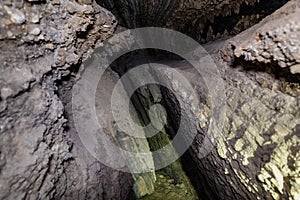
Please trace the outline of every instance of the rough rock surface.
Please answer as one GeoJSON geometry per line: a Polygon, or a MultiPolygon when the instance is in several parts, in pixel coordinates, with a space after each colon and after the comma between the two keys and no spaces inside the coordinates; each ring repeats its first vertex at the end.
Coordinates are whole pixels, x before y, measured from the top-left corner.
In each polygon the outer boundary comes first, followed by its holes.
{"type": "MultiPolygon", "coordinates": [[[[208,157],[198,161],[201,173],[205,178],[204,184],[213,185],[212,190],[206,195],[226,199],[231,198],[240,199],[298,199],[300,192],[299,170],[300,142],[299,127],[300,121],[299,76],[290,74],[295,72],[293,67],[288,70],[281,69],[280,67],[295,66],[299,55],[298,46],[299,38],[297,28],[298,26],[294,16],[299,14],[299,1],[290,1],[289,3],[252,28],[225,42],[222,48],[222,57],[234,68],[228,67],[222,68],[224,79],[226,83],[227,109],[227,122],[216,150],[208,157]],[[210,169],[218,169],[217,172],[210,169]],[[253,60],[258,61],[253,64],[253,60]],[[282,62],[287,64],[282,66],[282,62]]],[[[212,53],[217,49],[216,42],[206,46],[212,53]]],[[[217,54],[216,60],[220,59],[217,54]]]]}
{"type": "MultiPolygon", "coordinates": [[[[59,199],[63,197],[73,199],[95,198],[102,199],[123,199],[127,196],[131,183],[130,175],[114,171],[102,165],[89,155],[79,142],[76,134],[71,127],[67,130],[67,121],[64,116],[64,107],[58,93],[58,85],[73,73],[94,47],[113,34],[116,24],[116,20],[112,14],[91,1],[54,1],[0,1],[0,49],[1,53],[0,58],[1,62],[0,71],[0,145],[0,199],[59,199]]],[[[64,85],[64,91],[70,90],[72,85],[64,85]]]]}
{"type": "Polygon", "coordinates": [[[183,0],[164,1],[156,0],[148,1],[132,0],[98,0],[97,2],[101,5],[110,10],[116,15],[121,23],[128,28],[143,27],[151,26],[166,27],[182,32],[191,36],[195,39],[202,42],[210,41],[214,39],[226,36],[230,34],[236,34],[250,27],[275,10],[288,1],[286,0],[278,0],[271,2],[267,0],[260,0],[262,1],[252,0],[216,1],[204,0],[206,1],[192,0],[187,1],[183,0]]]}
{"type": "MultiPolygon", "coordinates": [[[[0,2],[0,52],[0,122],[0,199],[87,199],[126,199],[133,182],[131,175],[109,169],[91,157],[81,144],[72,122],[70,102],[72,83],[71,79],[76,73],[81,62],[91,53],[93,49],[114,33],[116,25],[116,21],[113,15],[90,0],[69,1],[63,0],[41,1],[37,0],[21,1],[5,1],[0,2]]],[[[167,91],[161,90],[161,94],[153,93],[139,93],[143,99],[159,95],[172,116],[167,130],[171,137],[176,131],[172,125],[179,119],[176,102],[184,102],[185,111],[199,132],[190,152],[197,166],[197,174],[192,181],[206,199],[299,199],[300,177],[300,155],[299,76],[290,74],[299,72],[299,1],[292,0],[287,5],[259,24],[225,43],[218,41],[205,46],[218,64],[226,89],[226,122],[216,148],[205,158],[199,160],[198,151],[209,124],[209,106],[205,101],[201,103],[201,110],[193,110],[193,104],[184,93],[184,89],[177,86],[175,90],[182,93],[181,99],[175,101],[167,91]],[[222,49],[221,56],[217,50],[222,49]]],[[[128,27],[152,25],[171,27],[199,37],[207,21],[213,22],[215,17],[220,14],[226,16],[235,10],[237,13],[243,1],[224,1],[220,2],[202,1],[152,1],[146,3],[142,1],[107,1],[102,2],[114,12],[118,8],[124,8],[119,15],[128,27]],[[194,25],[197,29],[188,29],[194,25]]],[[[205,97],[205,90],[197,78],[184,64],[173,60],[166,62],[179,68],[182,74],[186,75],[195,86],[199,86],[199,95],[205,97]]],[[[251,26],[254,18],[243,18],[237,28],[237,32],[251,26]]],[[[209,28],[206,33],[209,39],[216,37],[214,31],[209,28]]],[[[158,78],[172,80],[167,75],[158,78]]],[[[147,100],[143,106],[149,106],[147,100]]]]}
{"type": "Polygon", "coordinates": [[[294,74],[300,73],[300,60],[299,56],[300,54],[299,43],[300,33],[299,16],[300,18],[299,9],[299,1],[291,1],[271,15],[267,17],[258,24],[248,29],[241,34],[234,38],[234,42],[231,42],[235,49],[234,56],[239,57],[243,57],[244,61],[249,61],[269,64],[273,64],[275,63],[282,68],[290,68],[290,72],[294,74]]]}
{"type": "MultiPolygon", "coordinates": [[[[226,122],[222,129],[217,148],[204,158],[199,154],[203,138],[209,128],[209,104],[202,101],[201,110],[194,110],[193,102],[190,102],[189,96],[182,94],[186,89],[176,84],[176,80],[163,73],[158,77],[153,75],[156,79],[168,80],[173,84],[169,87],[175,92],[182,93],[181,98],[174,100],[170,93],[162,90],[160,95],[150,89],[139,93],[141,101],[145,109],[149,103],[142,99],[157,99],[156,96],[162,96],[164,105],[168,110],[168,115],[172,118],[169,124],[180,119],[178,110],[180,101],[185,105],[184,111],[192,122],[192,126],[196,126],[199,132],[195,141],[190,150],[197,166],[199,179],[193,181],[198,185],[203,194],[204,199],[298,199],[300,191],[299,170],[300,143],[299,132],[300,117],[299,76],[291,74],[295,72],[292,66],[290,70],[283,70],[282,62],[287,64],[292,61],[294,66],[299,55],[297,44],[299,40],[297,28],[298,6],[298,1],[290,1],[289,3],[254,27],[240,34],[226,42],[222,41],[215,41],[205,46],[212,55],[218,66],[225,84],[226,101],[226,122]],[[271,54],[269,59],[261,59],[262,54],[255,47],[271,54]],[[284,50],[282,54],[275,54],[274,43],[284,50]],[[270,40],[263,36],[268,31],[272,37],[270,40]],[[256,63],[249,62],[251,57],[256,63]]],[[[186,75],[195,88],[200,88],[199,95],[206,96],[203,84],[184,62],[170,60],[165,62],[169,65],[178,68],[181,74],[186,75]]],[[[187,135],[191,127],[186,128],[187,135]]],[[[176,133],[176,129],[168,133],[176,133]]],[[[168,127],[171,131],[175,127],[168,127]]]]}

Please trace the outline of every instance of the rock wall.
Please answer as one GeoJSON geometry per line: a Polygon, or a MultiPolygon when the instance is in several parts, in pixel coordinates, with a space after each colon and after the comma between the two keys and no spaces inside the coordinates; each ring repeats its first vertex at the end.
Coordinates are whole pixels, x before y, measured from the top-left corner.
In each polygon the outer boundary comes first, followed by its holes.
{"type": "MultiPolygon", "coordinates": [[[[210,107],[209,101],[201,101],[200,110],[196,110],[188,95],[183,95],[177,100],[168,91],[160,90],[159,95],[171,118],[168,124],[169,134],[176,133],[176,129],[173,122],[180,120],[180,111],[178,114],[179,102],[185,104],[184,111],[191,122],[191,126],[185,128],[186,134],[190,134],[189,130],[194,126],[198,129],[198,134],[191,148],[190,152],[197,166],[199,177],[193,180],[194,184],[198,184],[201,189],[203,199],[299,199],[299,166],[298,162],[299,156],[299,126],[300,122],[299,109],[299,76],[297,70],[299,52],[297,43],[299,42],[298,29],[298,22],[299,14],[298,1],[291,1],[257,25],[228,40],[214,41],[204,46],[210,52],[218,66],[225,84],[226,123],[222,128],[217,147],[208,156],[201,158],[201,152],[203,137],[208,134],[210,115],[209,111],[210,107]]],[[[203,83],[187,65],[183,62],[171,60],[166,60],[167,64],[177,68],[182,74],[188,78],[195,88],[199,88],[198,95],[208,99],[203,83]]],[[[187,88],[181,88],[179,84],[165,73],[154,75],[154,79],[164,79],[172,83],[171,88],[178,93],[182,93],[187,88]]],[[[149,89],[139,94],[144,108],[149,104],[143,99],[156,99],[157,93],[149,89]]]]}
{"type": "MultiPolygon", "coordinates": [[[[0,199],[62,199],[127,199],[133,184],[140,177],[113,170],[96,161],[85,149],[79,139],[74,126],[71,109],[71,91],[74,78],[80,65],[93,50],[116,31],[117,21],[111,13],[92,1],[86,0],[75,1],[63,0],[43,1],[30,0],[26,1],[1,1],[0,6],[1,23],[0,36],[0,117],[0,199]]],[[[299,159],[300,155],[299,76],[299,22],[299,0],[291,0],[287,5],[254,27],[227,41],[216,41],[205,46],[214,58],[225,84],[226,124],[223,128],[221,137],[216,148],[205,159],[199,156],[199,148],[209,126],[209,104],[205,101],[201,102],[201,110],[194,110],[193,105],[184,93],[178,101],[167,91],[159,89],[160,94],[139,92],[140,97],[154,97],[158,95],[163,97],[163,103],[171,116],[166,129],[172,139],[175,125],[179,118],[176,107],[178,102],[184,103],[186,114],[198,131],[197,137],[190,150],[196,165],[199,178],[192,180],[201,190],[204,199],[299,199],[300,177],[299,159]]],[[[257,1],[233,1],[229,2],[193,1],[107,1],[97,2],[112,10],[123,24],[131,28],[142,26],[154,25],[174,28],[192,35],[200,41],[208,21],[212,23],[218,15],[227,16],[234,12],[238,13],[243,2],[252,4],[257,1]]],[[[206,99],[205,89],[191,71],[185,68],[187,64],[169,59],[168,63],[175,66],[199,88],[198,95],[206,99]]],[[[249,27],[253,19],[251,17],[241,21],[237,32],[249,27]]],[[[209,27],[205,32],[209,40],[217,37],[209,27]]],[[[158,78],[173,81],[165,73],[158,78]]],[[[175,90],[182,93],[185,89],[176,86],[175,90]]],[[[143,102],[144,107],[149,106],[149,102],[143,102]]]]}
{"type": "Polygon", "coordinates": [[[297,1],[292,1],[287,4],[263,20],[258,24],[252,27],[235,37],[232,45],[237,49],[234,52],[234,56],[244,59],[245,61],[254,63],[255,62],[269,64],[276,64],[283,68],[289,69],[292,74],[300,73],[299,62],[299,57],[300,53],[299,46],[299,27],[298,16],[299,6],[297,1]]]}
{"type": "Polygon", "coordinates": [[[0,199],[82,199],[87,198],[96,199],[126,199],[132,183],[130,175],[109,169],[91,157],[81,145],[74,130],[65,117],[63,99],[68,99],[72,86],[70,81],[64,82],[72,77],[80,64],[92,50],[96,46],[113,34],[116,26],[116,20],[112,14],[91,1],[41,1],[31,0],[27,1],[0,1],[0,49],[1,53],[0,80],[0,175],[0,199]],[[62,84],[64,89],[63,95],[58,96],[58,88],[62,84]]]}
{"type": "Polygon", "coordinates": [[[111,0],[96,1],[115,14],[122,25],[129,28],[153,26],[158,27],[167,27],[187,34],[197,40],[202,42],[206,42],[233,34],[236,34],[250,27],[286,3],[288,0],[278,0],[271,2],[267,0],[263,0],[259,1],[255,0],[214,1],[204,0],[206,1],[192,0],[187,1],[183,0],[163,1],[157,0],[149,1],[127,0],[119,0],[115,1],[111,0]]]}

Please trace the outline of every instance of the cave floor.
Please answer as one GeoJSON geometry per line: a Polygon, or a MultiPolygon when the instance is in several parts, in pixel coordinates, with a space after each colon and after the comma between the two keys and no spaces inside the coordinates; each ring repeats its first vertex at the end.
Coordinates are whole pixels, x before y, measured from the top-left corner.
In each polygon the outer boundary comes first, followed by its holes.
{"type": "Polygon", "coordinates": [[[190,192],[190,189],[188,185],[182,183],[180,184],[176,184],[174,179],[170,179],[169,177],[164,175],[162,172],[160,172],[156,173],[157,177],[154,187],[155,187],[155,192],[150,195],[140,198],[140,200],[162,200],[160,199],[169,200],[181,199],[190,200],[198,200],[199,198],[195,196],[194,192],[190,192]]]}

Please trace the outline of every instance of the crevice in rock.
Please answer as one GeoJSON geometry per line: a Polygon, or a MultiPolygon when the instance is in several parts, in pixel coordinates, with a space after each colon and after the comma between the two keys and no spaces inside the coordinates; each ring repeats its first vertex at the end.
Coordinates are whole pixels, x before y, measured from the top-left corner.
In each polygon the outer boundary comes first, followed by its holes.
{"type": "Polygon", "coordinates": [[[279,67],[278,62],[264,63],[253,61],[254,62],[247,61],[246,62],[242,55],[242,57],[237,58],[237,57],[234,58],[234,62],[232,65],[232,67],[243,70],[253,81],[258,82],[262,87],[266,87],[270,89],[272,89],[272,85],[266,85],[264,81],[261,82],[255,75],[259,72],[261,72],[262,76],[264,74],[268,76],[270,76],[275,80],[279,80],[281,84],[279,88],[278,89],[283,93],[289,94],[290,95],[296,97],[300,95],[300,74],[292,74],[289,68],[283,68],[279,67]]]}
{"type": "MultiPolygon", "coordinates": [[[[219,37],[219,33],[221,38],[226,30],[230,34],[236,34],[249,27],[255,24],[288,1],[283,0],[274,2],[270,5],[267,1],[264,0],[251,6],[243,3],[238,14],[234,13],[232,15],[223,17],[217,16],[214,18],[214,22],[207,22],[201,34],[202,42],[205,42],[213,40],[219,37]],[[239,26],[238,22],[240,22],[244,25],[239,26]],[[210,27],[213,29],[211,33],[210,27]],[[245,21],[247,25],[243,24],[245,21]],[[244,16],[249,16],[248,18],[244,16]]],[[[172,60],[182,61],[182,59],[170,53],[149,49],[141,52],[132,52],[119,58],[116,62],[112,64],[112,69],[120,75],[120,77],[132,68],[138,65],[144,64],[151,61],[156,61],[158,62],[172,60]]],[[[187,175],[198,194],[201,199],[218,199],[217,194],[214,193],[204,176],[200,176],[201,173],[195,173],[194,170],[199,170],[199,169],[188,151],[182,156],[181,160],[182,167],[187,175]]],[[[289,83],[295,84],[299,83],[299,75],[294,75],[290,73],[289,69],[278,70],[278,68],[274,67],[279,65],[276,63],[265,64],[245,62],[243,58],[236,58],[233,67],[243,66],[243,70],[250,73],[259,71],[271,74],[277,79],[284,79],[282,83],[291,82],[289,83]]],[[[163,98],[162,103],[166,108],[168,115],[168,124],[164,127],[166,131],[159,134],[158,136],[148,139],[151,151],[164,144],[156,144],[157,141],[163,141],[165,142],[173,138],[178,128],[178,124],[180,113],[177,102],[168,101],[166,98],[163,98]]],[[[147,125],[149,122],[149,117],[146,112],[154,101],[150,94],[143,95],[141,94],[146,94],[140,90],[148,90],[150,86],[155,88],[161,92],[165,96],[171,95],[169,91],[165,88],[157,86],[151,86],[147,85],[136,92],[131,99],[135,108],[136,108],[142,124],[147,125]]],[[[181,171],[178,176],[175,171],[181,166],[178,162],[157,172],[157,174],[163,181],[173,180],[177,185],[184,181],[179,179],[182,173],[181,171]]],[[[70,76],[68,75],[61,79],[63,81],[60,83],[62,88],[68,88],[70,83],[68,80],[70,76]]],[[[71,67],[74,71],[70,73],[76,73],[79,67],[71,67]]],[[[133,190],[128,198],[133,199],[133,190]]],[[[194,33],[185,32],[186,30],[182,31],[193,36],[194,33]]],[[[286,90],[286,88],[283,84],[282,90],[286,90]]],[[[291,89],[293,89],[294,85],[290,85],[291,89]]],[[[128,21],[132,21],[135,19],[131,19],[128,21]]],[[[87,36],[82,35],[83,38],[87,36]]],[[[295,85],[297,88],[299,85],[295,85]]]]}
{"type": "Polygon", "coordinates": [[[298,74],[292,74],[289,68],[281,68],[277,67],[279,66],[278,62],[264,63],[259,62],[255,61],[252,62],[248,61],[244,61],[246,60],[242,57],[238,58],[236,57],[232,66],[233,67],[237,68],[242,66],[245,71],[252,71],[265,72],[269,74],[272,74],[275,79],[283,80],[283,81],[287,82],[296,83],[300,83],[300,75],[298,74]]]}
{"type": "MultiPolygon", "coordinates": [[[[156,91],[162,95],[162,98],[160,104],[166,109],[167,115],[167,122],[162,130],[154,136],[147,138],[151,152],[160,149],[170,142],[176,134],[179,127],[181,112],[175,96],[172,95],[172,92],[163,86],[150,84],[151,85],[146,85],[138,89],[131,97],[131,101],[137,112],[141,123],[145,126],[150,123],[148,111],[151,106],[156,103],[152,92],[156,91]],[[167,97],[173,96],[171,99],[167,97]]],[[[158,199],[169,193],[167,199],[173,199],[177,197],[191,199],[196,199],[198,198],[195,191],[191,185],[195,184],[194,188],[202,188],[196,192],[198,192],[198,197],[202,192],[203,188],[199,187],[199,176],[189,176],[189,179],[187,178],[190,173],[185,173],[183,169],[188,169],[197,167],[191,162],[180,162],[180,160],[185,160],[190,159],[189,153],[185,153],[183,158],[162,169],[158,170],[156,174],[157,179],[155,183],[155,189],[154,193],[141,198],[146,200],[151,199],[158,199]]],[[[111,68],[117,72],[121,76],[131,69],[139,65],[150,63],[159,63],[168,65],[169,60],[183,61],[181,57],[165,51],[153,49],[145,49],[143,50],[135,51],[124,55],[111,64],[111,68]]],[[[160,163],[163,156],[156,161],[160,163]]],[[[170,68],[175,66],[169,65],[170,68]]]]}

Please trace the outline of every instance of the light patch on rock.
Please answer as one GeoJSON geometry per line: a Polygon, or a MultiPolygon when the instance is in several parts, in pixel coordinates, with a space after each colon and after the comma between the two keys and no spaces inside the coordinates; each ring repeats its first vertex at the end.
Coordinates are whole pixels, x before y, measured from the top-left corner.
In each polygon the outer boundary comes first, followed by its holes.
{"type": "Polygon", "coordinates": [[[17,24],[23,24],[26,20],[25,16],[23,12],[15,8],[12,8],[7,6],[3,6],[3,7],[7,13],[9,16],[10,14],[10,17],[11,21],[17,24]]]}

